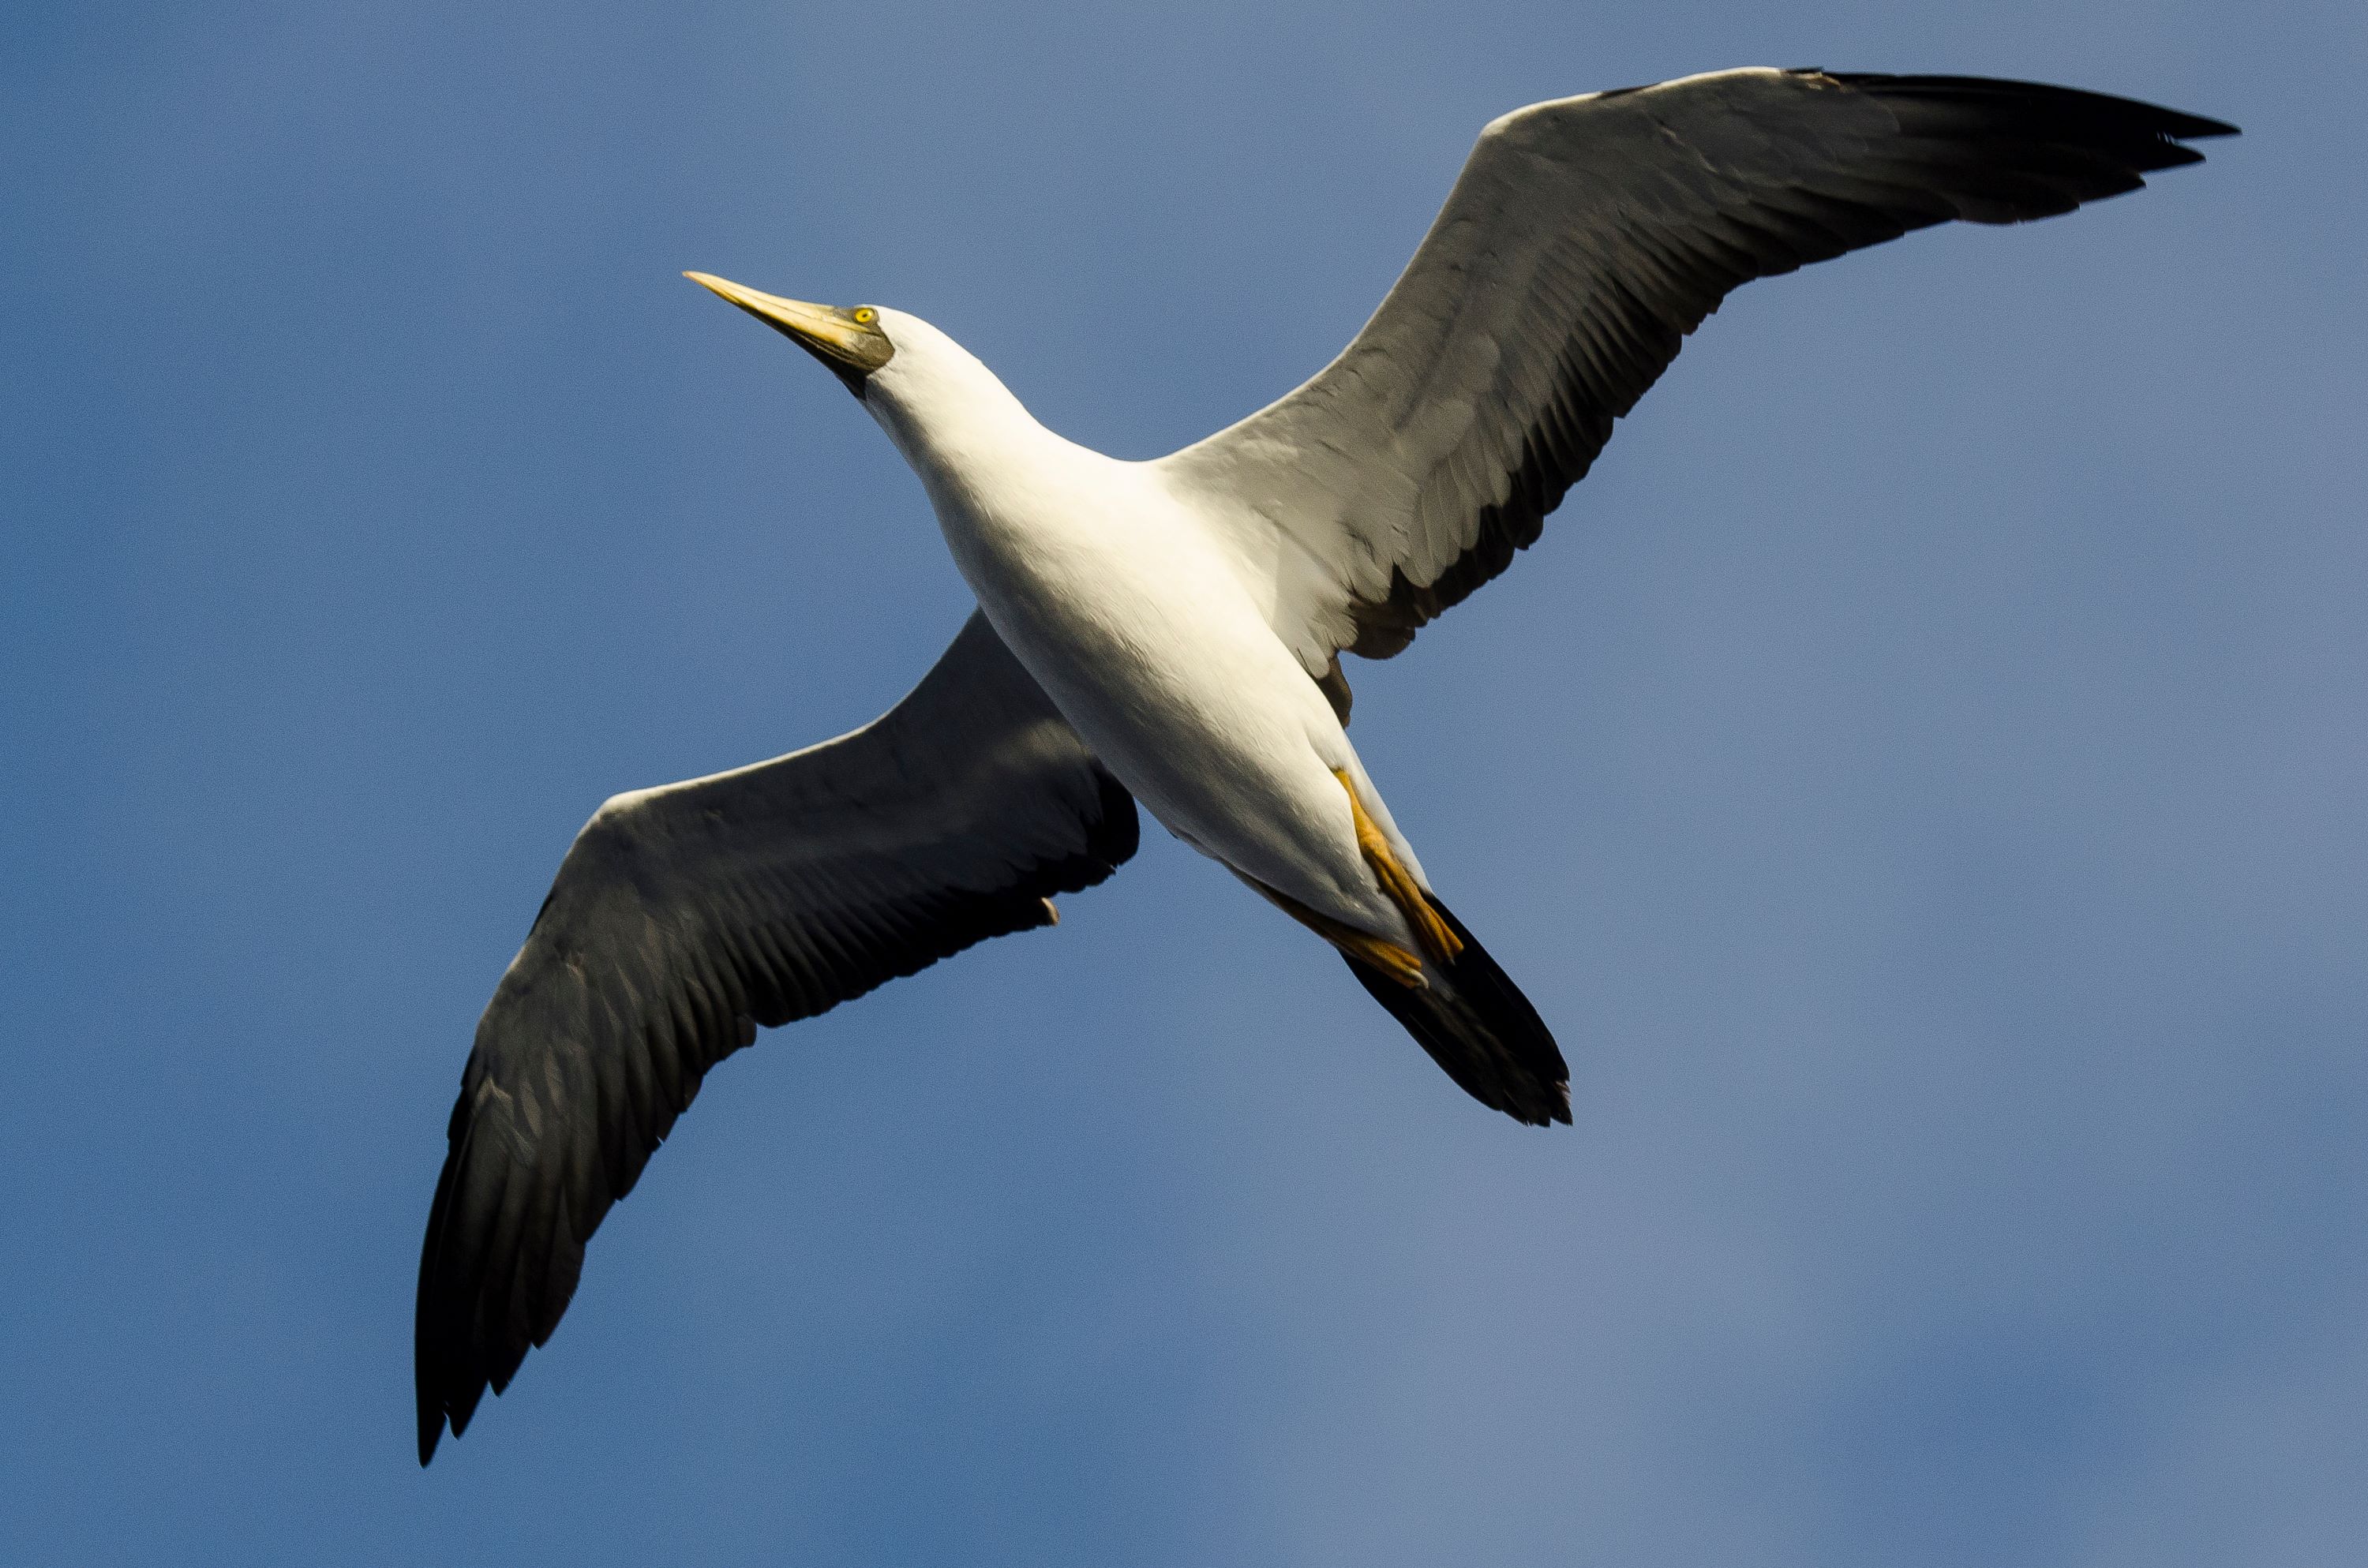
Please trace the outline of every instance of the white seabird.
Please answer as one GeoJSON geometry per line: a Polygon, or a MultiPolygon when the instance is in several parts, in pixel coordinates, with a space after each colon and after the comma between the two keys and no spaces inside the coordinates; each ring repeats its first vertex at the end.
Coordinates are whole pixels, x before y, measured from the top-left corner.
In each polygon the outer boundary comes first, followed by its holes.
{"type": "Polygon", "coordinates": [[[1341,357],[1284,399],[1200,443],[1149,463],[1114,460],[1045,430],[980,361],[926,322],[889,308],[815,306],[689,275],[789,335],[838,375],[918,473],[978,608],[921,685],[880,721],[835,741],[728,773],[614,797],[585,826],[476,1030],[422,1253],[416,1356],[420,1461],[552,1332],[576,1285],[586,1242],[719,1060],[768,1027],[813,1015],[986,937],[1056,921],[1051,896],[1101,881],[1136,847],[1135,803],[1339,949],[1359,980],[1475,1099],[1530,1124],[1569,1120],[1565,1059],[1532,1007],[1439,898],[1345,733],[1350,699],[1338,655],[1393,656],[1430,619],[1506,569],[1694,328],[1735,286],[1948,220],[2020,222],[2142,186],[2144,172],[2201,160],[2182,141],[2233,133],[2221,122],[2072,89],[1980,79],[1746,69],[1529,106],[1488,125],[1406,272],[1341,357]]]}

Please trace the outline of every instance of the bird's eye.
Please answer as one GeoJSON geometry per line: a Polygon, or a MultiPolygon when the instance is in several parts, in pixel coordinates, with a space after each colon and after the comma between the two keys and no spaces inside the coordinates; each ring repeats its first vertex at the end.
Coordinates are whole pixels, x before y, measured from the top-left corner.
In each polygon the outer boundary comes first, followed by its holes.
{"type": "Polygon", "coordinates": [[[857,309],[853,313],[853,320],[859,324],[869,325],[875,320],[876,312],[871,307],[864,306],[857,309]]]}

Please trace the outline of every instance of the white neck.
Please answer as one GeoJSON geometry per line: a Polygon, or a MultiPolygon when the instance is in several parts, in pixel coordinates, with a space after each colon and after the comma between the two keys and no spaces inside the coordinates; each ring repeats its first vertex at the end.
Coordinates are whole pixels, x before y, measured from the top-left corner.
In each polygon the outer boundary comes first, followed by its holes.
{"type": "Polygon", "coordinates": [[[867,379],[864,394],[865,405],[937,498],[939,479],[986,474],[1020,453],[1070,445],[1041,426],[991,370],[945,334],[908,312],[882,309],[881,324],[895,349],[888,364],[867,379]]]}

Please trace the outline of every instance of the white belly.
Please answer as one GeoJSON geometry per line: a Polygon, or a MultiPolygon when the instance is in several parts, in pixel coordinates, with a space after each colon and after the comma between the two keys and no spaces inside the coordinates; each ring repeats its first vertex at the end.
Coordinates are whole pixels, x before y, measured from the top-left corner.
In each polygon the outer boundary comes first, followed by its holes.
{"type": "Polygon", "coordinates": [[[1326,698],[1273,632],[1228,556],[1196,521],[1131,466],[1099,458],[1073,483],[1032,485],[1019,517],[960,494],[939,505],[950,547],[993,625],[1104,764],[1165,826],[1210,856],[1333,918],[1405,942],[1405,919],[1376,885],[1356,845],[1352,812],[1333,770],[1345,769],[1362,786],[1369,812],[1388,821],[1326,698]]]}

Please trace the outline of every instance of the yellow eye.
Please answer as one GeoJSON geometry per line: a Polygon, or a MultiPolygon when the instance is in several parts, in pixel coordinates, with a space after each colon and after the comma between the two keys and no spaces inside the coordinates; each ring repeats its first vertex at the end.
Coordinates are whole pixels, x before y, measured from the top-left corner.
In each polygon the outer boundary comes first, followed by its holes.
{"type": "Polygon", "coordinates": [[[876,313],[872,307],[865,306],[857,309],[853,313],[853,320],[859,324],[868,325],[874,321],[876,313]]]}

